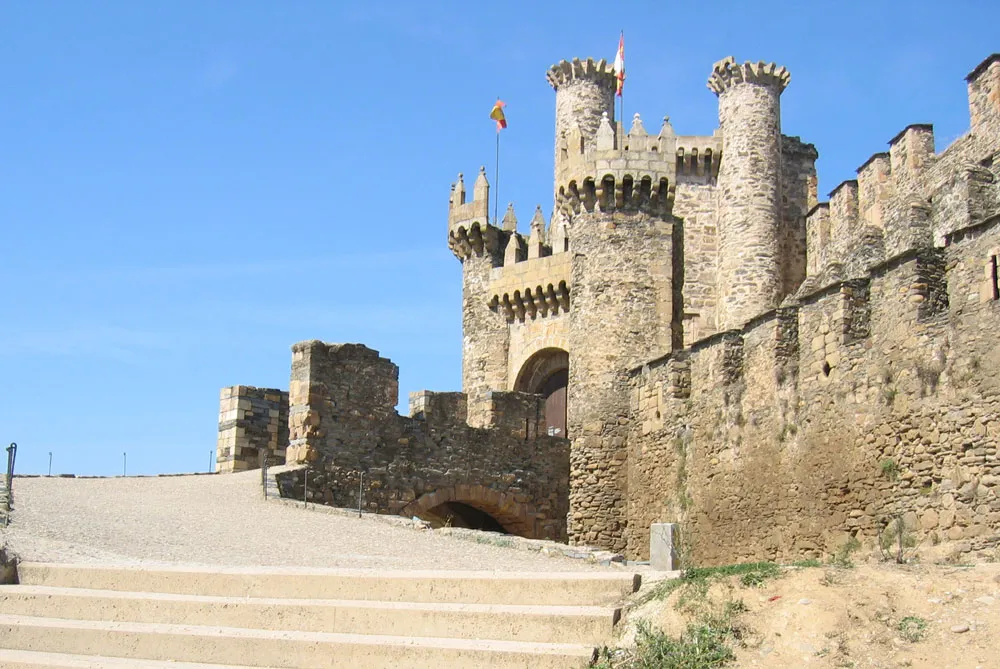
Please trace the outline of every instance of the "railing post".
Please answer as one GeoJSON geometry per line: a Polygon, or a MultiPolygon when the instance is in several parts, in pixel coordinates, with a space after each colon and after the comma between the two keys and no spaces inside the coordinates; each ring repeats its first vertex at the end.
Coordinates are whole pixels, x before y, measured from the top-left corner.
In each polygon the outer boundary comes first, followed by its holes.
{"type": "Polygon", "coordinates": [[[6,478],[6,486],[9,496],[11,495],[12,485],[16,455],[17,445],[15,442],[11,442],[7,449],[8,458],[6,478]]]}
{"type": "Polygon", "coordinates": [[[358,505],[358,515],[360,519],[362,517],[363,499],[363,487],[364,473],[363,470],[360,474],[359,486],[358,505]]]}
{"type": "Polygon", "coordinates": [[[7,449],[8,458],[6,476],[6,491],[7,499],[5,505],[7,507],[4,516],[4,527],[8,526],[10,522],[10,509],[13,504],[12,486],[17,447],[17,443],[11,442],[7,449]]]}
{"type": "Polygon", "coordinates": [[[268,459],[266,451],[261,450],[259,454],[259,461],[260,465],[263,494],[264,499],[267,500],[267,479],[268,459]]]}

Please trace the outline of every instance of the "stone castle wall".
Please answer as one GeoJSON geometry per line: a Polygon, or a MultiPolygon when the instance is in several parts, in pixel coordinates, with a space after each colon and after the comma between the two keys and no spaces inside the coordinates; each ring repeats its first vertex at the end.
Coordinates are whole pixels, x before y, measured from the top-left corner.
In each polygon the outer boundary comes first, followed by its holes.
{"type": "MultiPolygon", "coordinates": [[[[308,463],[308,498],[319,503],[357,508],[360,487],[365,511],[421,516],[434,515],[441,504],[463,503],[490,514],[509,532],[528,537],[564,540],[568,506],[569,442],[545,435],[539,396],[495,391],[483,398],[485,429],[467,425],[467,397],[461,393],[416,393],[411,396],[411,417],[399,416],[394,408],[398,391],[398,367],[367,347],[309,341],[294,345],[290,393],[290,442],[287,461],[308,463]]],[[[278,475],[282,496],[302,499],[306,492],[305,469],[278,475]]]]}
{"type": "Polygon", "coordinates": [[[1000,544],[1000,382],[994,372],[1000,362],[1000,307],[991,268],[1000,247],[1000,216],[950,236],[946,247],[912,251],[877,266],[863,279],[840,282],[801,298],[800,305],[769,314],[740,330],[697,343],[686,354],[653,363],[635,377],[629,451],[629,553],[643,555],[648,549],[649,523],[682,520],[695,560],[700,563],[826,555],[852,535],[872,541],[887,518],[900,514],[924,541],[961,540],[969,550],[1000,544]]]}
{"type": "Polygon", "coordinates": [[[288,393],[282,390],[239,385],[221,389],[220,397],[219,429],[215,472],[230,472],[256,468],[260,466],[260,454],[265,453],[272,464],[285,462],[285,450],[288,444],[288,393]]]}
{"type": "MultiPolygon", "coordinates": [[[[838,185],[828,203],[796,202],[795,211],[810,206],[803,238],[805,276],[793,297],[777,310],[762,313],[739,327],[697,341],[634,372],[628,453],[628,553],[646,555],[650,522],[682,522],[693,561],[702,563],[825,555],[853,536],[872,542],[888,519],[900,515],[924,542],[958,541],[962,551],[990,548],[1000,543],[1000,383],[995,374],[1000,358],[1000,290],[997,267],[1000,248],[1000,56],[990,57],[969,76],[972,130],[937,155],[930,125],[909,126],[858,169],[858,178],[838,185]]],[[[808,166],[796,170],[803,184],[815,179],[808,166]]],[[[783,179],[793,178],[785,162],[783,179]]]]}

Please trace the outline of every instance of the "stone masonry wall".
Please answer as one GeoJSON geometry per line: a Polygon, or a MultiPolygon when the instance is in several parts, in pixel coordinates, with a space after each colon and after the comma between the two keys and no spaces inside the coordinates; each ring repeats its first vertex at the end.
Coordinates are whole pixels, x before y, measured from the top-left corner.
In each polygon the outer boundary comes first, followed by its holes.
{"type": "Polygon", "coordinates": [[[572,441],[569,534],[573,542],[599,545],[615,551],[624,548],[627,491],[626,464],[628,424],[628,378],[625,370],[641,362],[649,350],[669,351],[672,345],[673,297],[673,226],[670,222],[638,212],[598,211],[580,213],[573,222],[573,306],[571,311],[567,430],[572,441]]]}
{"type": "MultiPolygon", "coordinates": [[[[308,341],[294,345],[290,399],[290,443],[287,461],[308,463],[308,499],[317,503],[356,508],[360,484],[365,511],[419,516],[432,515],[439,504],[459,502],[491,514],[508,532],[528,537],[564,540],[568,506],[569,442],[544,434],[541,397],[521,393],[491,392],[484,398],[486,429],[466,425],[466,396],[461,393],[416,393],[411,396],[411,417],[402,417],[395,412],[398,368],[366,346],[308,341]]],[[[302,499],[305,494],[305,470],[278,475],[282,496],[302,499]]]]}
{"type": "Polygon", "coordinates": [[[739,332],[704,340],[679,356],[652,362],[635,376],[629,449],[629,554],[645,556],[650,522],[680,521],[686,530],[692,558],[699,563],[825,556],[852,535],[871,544],[886,520],[900,514],[926,545],[955,540],[959,551],[990,549],[1000,543],[1000,382],[994,373],[1000,363],[1000,305],[991,264],[1000,249],[1000,217],[951,235],[944,249],[914,250],[877,266],[865,278],[834,284],[800,300],[799,306],[762,316],[739,332]]]}
{"type": "Polygon", "coordinates": [[[288,444],[288,419],[289,393],[280,390],[247,386],[233,386],[221,389],[220,400],[219,429],[216,460],[216,472],[230,472],[258,468],[260,453],[267,453],[270,463],[284,464],[285,450],[288,444]]]}

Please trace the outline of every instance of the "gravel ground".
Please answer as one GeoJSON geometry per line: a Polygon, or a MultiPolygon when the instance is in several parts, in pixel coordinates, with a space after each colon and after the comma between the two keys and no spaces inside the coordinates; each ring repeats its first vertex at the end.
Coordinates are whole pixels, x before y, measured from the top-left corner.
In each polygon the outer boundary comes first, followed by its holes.
{"type": "Polygon", "coordinates": [[[371,517],[360,518],[307,510],[291,504],[262,500],[259,471],[222,475],[81,479],[59,478],[16,478],[14,483],[15,503],[11,524],[0,536],[22,560],[75,563],[131,564],[138,563],[174,563],[239,566],[278,566],[525,571],[575,571],[601,569],[583,561],[478,543],[371,517]]]}

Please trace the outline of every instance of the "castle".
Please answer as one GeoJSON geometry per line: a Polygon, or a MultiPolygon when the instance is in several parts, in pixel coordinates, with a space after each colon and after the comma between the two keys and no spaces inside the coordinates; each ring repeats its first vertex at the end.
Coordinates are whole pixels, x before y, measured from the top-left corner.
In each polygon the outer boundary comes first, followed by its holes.
{"type": "Polygon", "coordinates": [[[481,169],[468,195],[462,175],[451,188],[447,242],[463,267],[463,393],[414,393],[408,418],[395,414],[396,366],[364,346],[296,343],[290,392],[236,386],[223,390],[218,469],[252,467],[259,452],[309,467],[282,475],[283,493],[350,507],[360,498],[367,509],[483,526],[484,516],[507,532],[601,546],[637,557],[647,556],[650,523],[680,522],[693,558],[705,562],[824,554],[851,536],[870,540],[887,517],[898,515],[930,541],[954,540],[967,552],[1000,544],[1000,382],[993,371],[1000,367],[1000,55],[994,54],[968,75],[971,130],[937,154],[931,125],[909,125],[820,203],[817,196],[816,148],[781,132],[780,100],[791,74],[772,63],[738,63],[731,57],[714,64],[707,84],[719,103],[719,128],[710,136],[676,136],[668,120],[651,135],[636,114],[628,130],[614,115],[615,78],[606,61],[566,60],[547,71],[556,99],[554,211],[547,225],[539,207],[522,235],[513,209],[491,222],[489,184],[481,169]]]}

